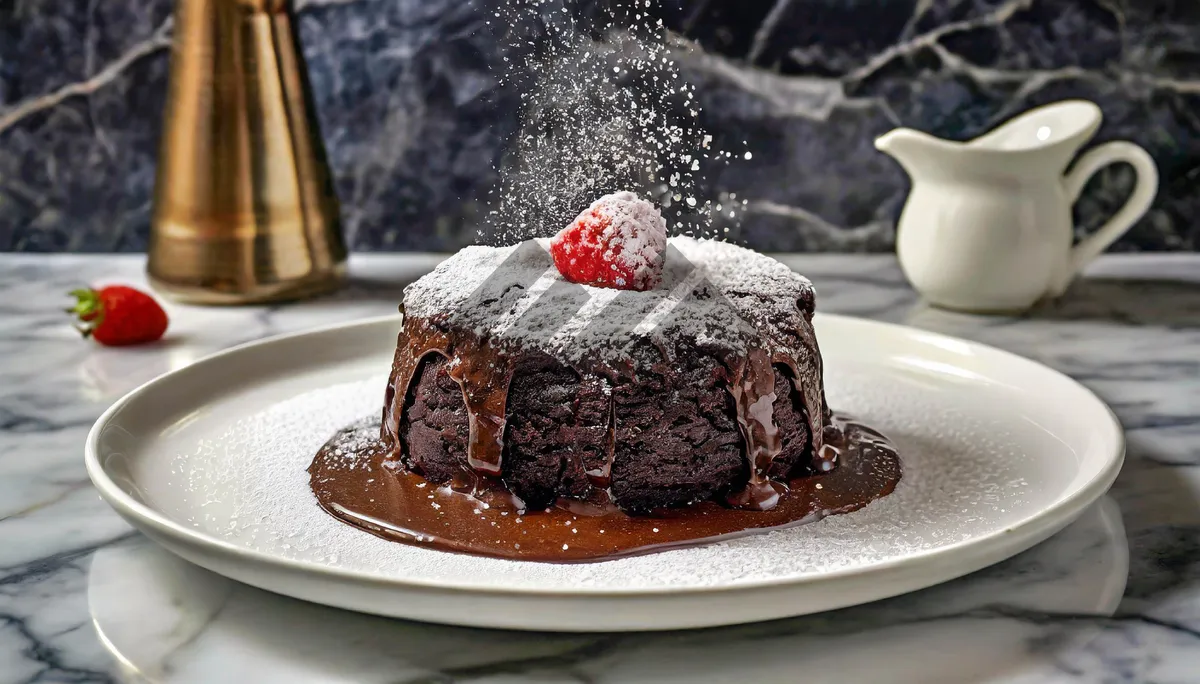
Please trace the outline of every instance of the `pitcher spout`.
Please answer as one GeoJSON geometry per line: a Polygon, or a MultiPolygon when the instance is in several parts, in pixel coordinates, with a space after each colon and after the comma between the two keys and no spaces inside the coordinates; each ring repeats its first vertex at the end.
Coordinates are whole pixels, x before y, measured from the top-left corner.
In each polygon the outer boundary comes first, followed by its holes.
{"type": "Polygon", "coordinates": [[[944,140],[916,130],[905,128],[897,128],[874,140],[876,149],[892,157],[912,176],[923,175],[940,167],[944,168],[956,156],[962,154],[962,144],[944,140]]]}

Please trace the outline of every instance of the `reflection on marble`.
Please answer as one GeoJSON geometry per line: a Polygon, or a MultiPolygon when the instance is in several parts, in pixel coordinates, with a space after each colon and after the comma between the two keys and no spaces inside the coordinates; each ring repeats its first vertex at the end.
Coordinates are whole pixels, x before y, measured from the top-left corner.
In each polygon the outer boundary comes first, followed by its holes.
{"type": "Polygon", "coordinates": [[[102,550],[93,558],[88,577],[88,605],[97,632],[131,681],[212,681],[218,678],[268,683],[481,681],[503,674],[512,680],[609,682],[679,682],[782,681],[801,671],[809,682],[909,682],[993,680],[1018,674],[1053,676],[1061,660],[1087,657],[1119,603],[1128,569],[1128,550],[1118,507],[1106,498],[1048,543],[985,571],[928,590],[850,610],[748,626],[661,634],[559,635],[452,628],[370,617],[289,599],[230,581],[182,561],[144,540],[102,550]],[[898,677],[893,657],[940,650],[953,655],[949,658],[908,660],[898,677]],[[1029,654],[1031,637],[1053,645],[1041,652],[1029,654]],[[756,644],[754,657],[746,657],[750,643],[756,644]]]}
{"type": "MultiPolygon", "coordinates": [[[[732,192],[750,201],[750,214],[730,235],[762,250],[887,250],[893,242],[895,220],[908,186],[900,168],[872,148],[872,138],[899,124],[958,140],[973,136],[1028,107],[1071,96],[1094,99],[1107,116],[1097,141],[1131,139],[1151,150],[1163,173],[1162,193],[1152,212],[1119,244],[1123,249],[1194,250],[1200,247],[1200,194],[1194,192],[1200,161],[1200,49],[1194,39],[1200,20],[1192,2],[1147,0],[655,0],[654,7],[682,43],[676,54],[704,109],[703,123],[721,143],[748,144],[755,157],[732,165],[712,181],[712,193],[732,192]]],[[[517,120],[517,93],[502,87],[493,68],[502,62],[505,42],[488,22],[500,0],[295,0],[318,113],[342,200],[348,238],[357,250],[448,249],[470,242],[517,120]]],[[[0,4],[0,251],[137,251],[145,248],[171,32],[171,0],[45,1],[0,4]]],[[[1114,168],[1094,179],[1077,210],[1082,227],[1093,228],[1122,202],[1132,183],[1127,168],[1114,168]]],[[[622,4],[625,0],[564,0],[566,5],[622,4]]]]}
{"type": "Polygon", "coordinates": [[[1111,404],[1128,431],[1128,461],[1105,503],[1059,536],[1005,563],[950,584],[876,604],[797,619],[735,628],[646,636],[532,636],[421,625],[352,615],[276,597],[227,582],[151,548],[98,499],[83,471],[81,445],[92,422],[114,399],[157,374],[240,341],[394,311],[400,287],[436,262],[433,256],[356,255],[352,260],[353,285],[337,296],[291,306],[206,309],[169,305],[173,323],[165,341],[143,348],[112,351],[80,342],[59,311],[65,290],[84,282],[144,282],[138,257],[0,256],[0,471],[0,682],[122,682],[132,667],[147,681],[214,681],[212,672],[245,674],[215,681],[489,681],[704,681],[736,663],[743,681],[856,681],[1121,682],[1194,683],[1200,667],[1200,465],[1200,256],[1107,257],[1060,302],[1022,318],[984,318],[929,310],[918,303],[890,257],[798,256],[784,259],[815,280],[820,309],[904,323],[987,342],[1042,361],[1080,379],[1111,404]],[[344,628],[333,634],[321,623],[328,618],[344,628]]]}

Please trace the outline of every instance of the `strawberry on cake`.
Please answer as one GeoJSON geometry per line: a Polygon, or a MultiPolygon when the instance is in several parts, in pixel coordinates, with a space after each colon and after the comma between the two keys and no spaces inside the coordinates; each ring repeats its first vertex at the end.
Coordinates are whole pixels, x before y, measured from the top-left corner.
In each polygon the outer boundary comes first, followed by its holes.
{"type": "Polygon", "coordinates": [[[665,219],[654,205],[630,192],[620,192],[601,197],[550,241],[550,251],[559,274],[567,281],[601,287],[642,291],[653,288],[660,283],[667,240],[665,219]]]}

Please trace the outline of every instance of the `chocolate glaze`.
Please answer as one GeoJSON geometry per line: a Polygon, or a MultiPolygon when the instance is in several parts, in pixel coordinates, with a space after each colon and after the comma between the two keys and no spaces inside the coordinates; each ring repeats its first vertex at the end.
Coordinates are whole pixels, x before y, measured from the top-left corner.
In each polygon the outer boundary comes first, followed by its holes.
{"type": "Polygon", "coordinates": [[[469,493],[450,486],[437,486],[393,461],[394,448],[379,438],[379,425],[365,421],[342,430],[321,449],[309,468],[311,487],[323,509],[338,519],[389,540],[448,551],[527,561],[554,562],[597,561],[699,544],[811,522],[832,514],[852,512],[893,491],[901,476],[901,464],[895,448],[880,433],[860,423],[834,416],[825,428],[824,448],[838,463],[822,474],[790,479],[786,484],[762,477],[775,496],[769,510],[734,509],[712,501],[633,517],[602,501],[563,500],[547,510],[527,511],[499,482],[481,477],[469,493]]]}

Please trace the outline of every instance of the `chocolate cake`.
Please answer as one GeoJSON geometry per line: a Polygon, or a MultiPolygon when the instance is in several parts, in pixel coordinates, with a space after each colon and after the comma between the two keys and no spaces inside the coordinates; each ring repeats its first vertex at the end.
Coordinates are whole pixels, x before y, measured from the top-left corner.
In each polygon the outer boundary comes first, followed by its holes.
{"type": "Polygon", "coordinates": [[[320,448],[308,470],[316,502],[332,516],[385,539],[426,548],[536,562],[591,562],[709,542],[811,522],[832,514],[852,512],[893,491],[901,476],[901,462],[891,442],[868,426],[830,412],[825,402],[821,359],[812,323],[815,301],[810,282],[769,257],[725,243],[666,235],[666,224],[656,207],[628,192],[602,196],[553,238],[503,247],[467,247],[406,288],[401,308],[404,314],[379,425],[369,421],[346,427],[320,448]]]}
{"type": "Polygon", "coordinates": [[[532,510],[576,500],[614,504],[628,513],[642,514],[715,500],[736,508],[763,510],[775,507],[788,479],[833,470],[839,449],[822,447],[830,415],[823,392],[821,359],[812,324],[814,293],[811,282],[769,257],[723,242],[673,236],[660,251],[653,278],[631,271],[641,289],[618,289],[571,282],[572,269],[555,267],[565,257],[547,240],[532,240],[508,247],[469,246],[405,289],[402,307],[404,318],[386,394],[381,436],[390,460],[432,482],[468,491],[484,481],[501,484],[532,510]]]}

